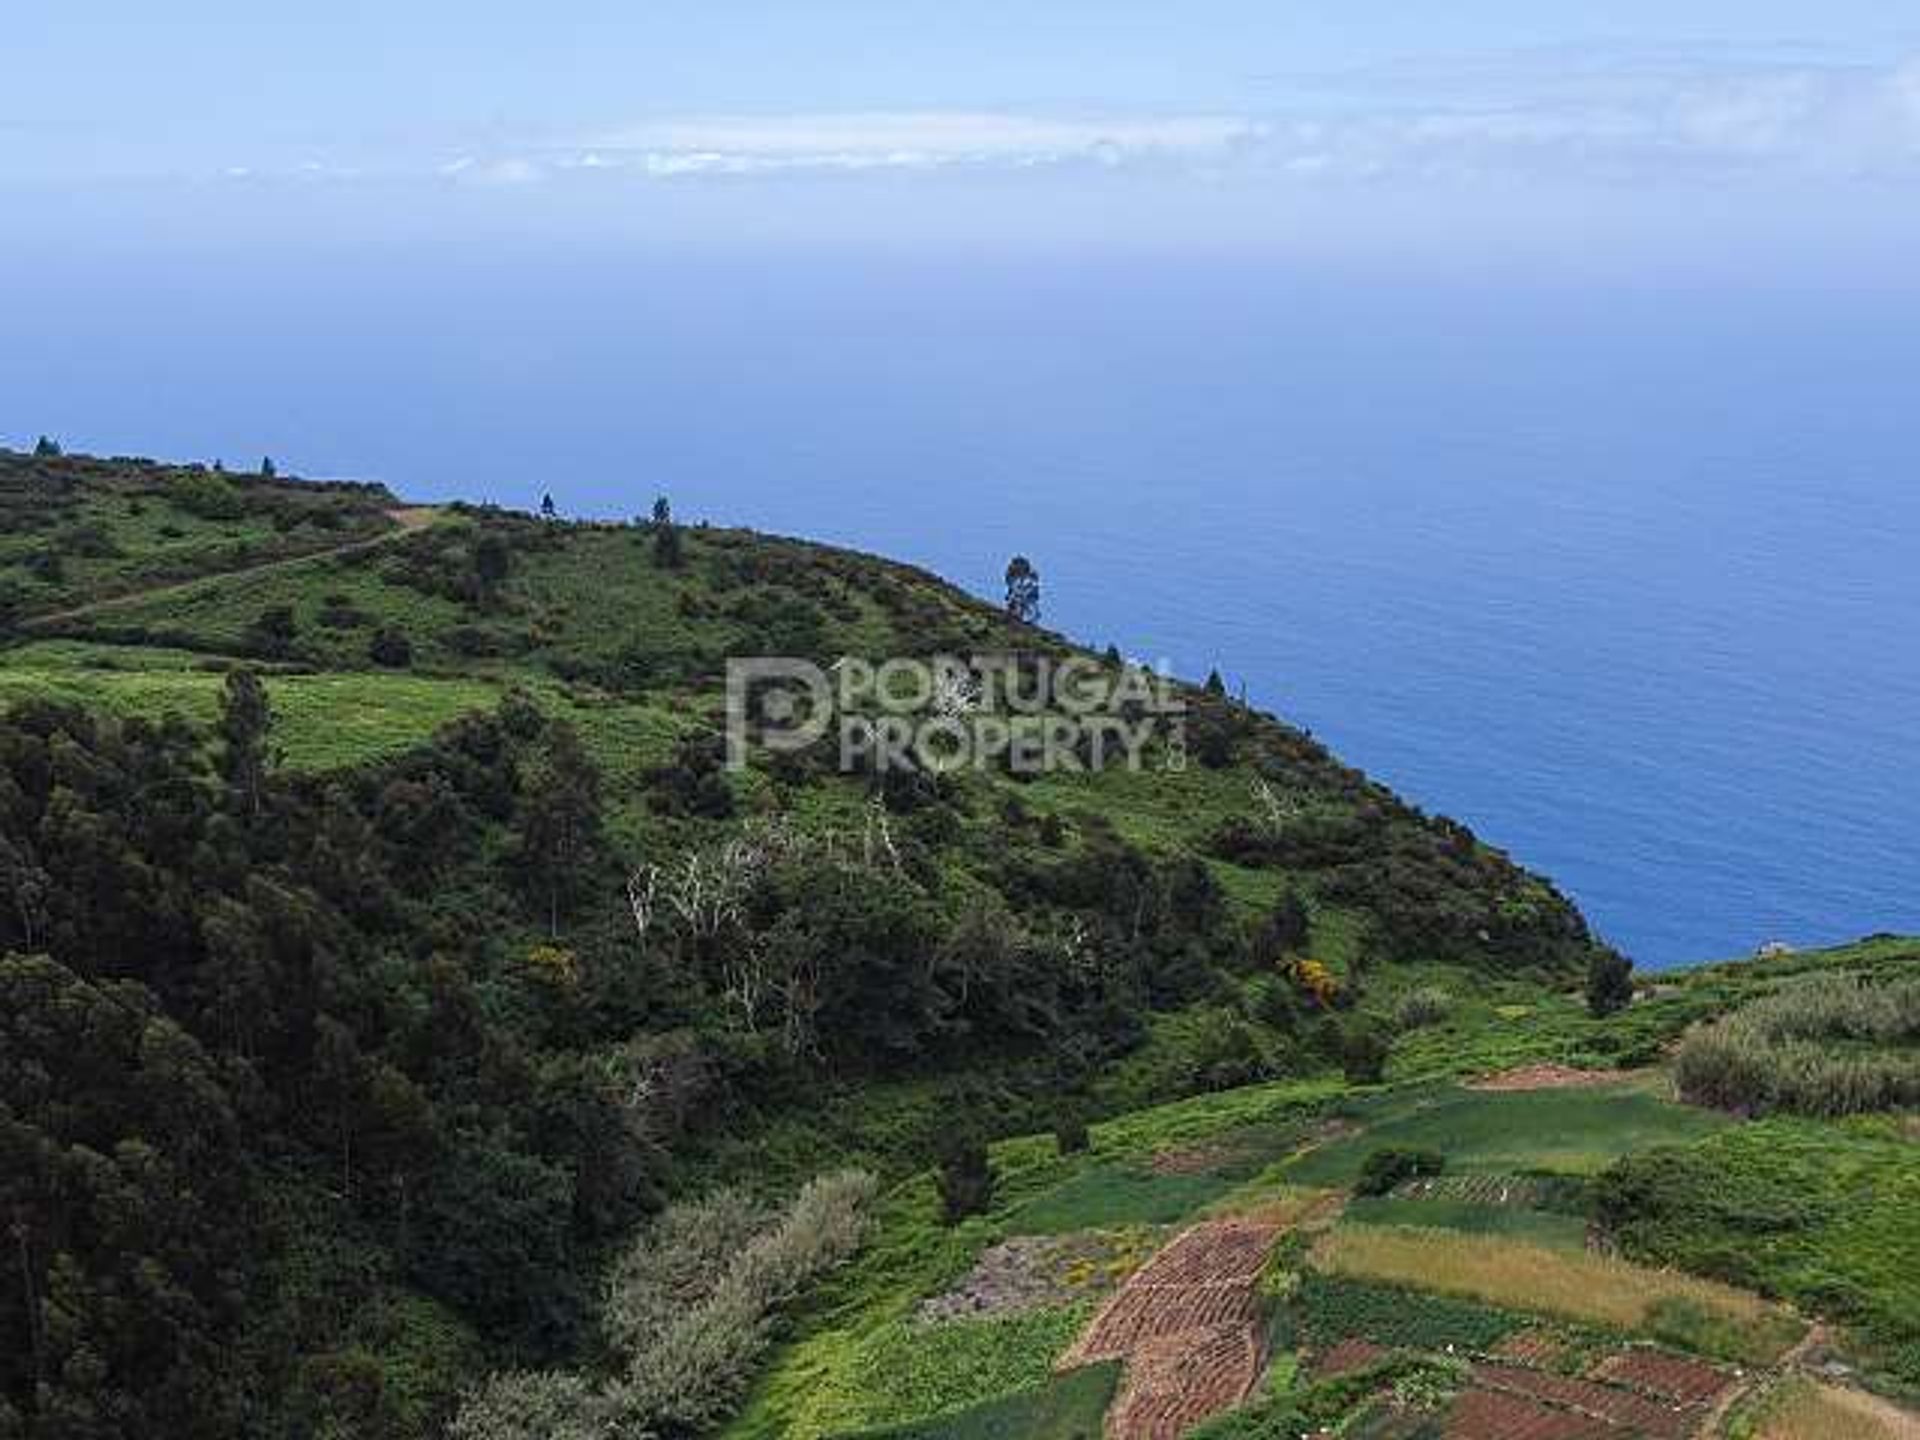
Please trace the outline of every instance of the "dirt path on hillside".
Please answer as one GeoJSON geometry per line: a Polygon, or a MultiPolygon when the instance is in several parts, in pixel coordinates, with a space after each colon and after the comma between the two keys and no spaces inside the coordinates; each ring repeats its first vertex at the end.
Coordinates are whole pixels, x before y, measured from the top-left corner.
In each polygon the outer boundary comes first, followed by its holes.
{"type": "Polygon", "coordinates": [[[396,526],[378,535],[330,547],[222,571],[213,571],[186,579],[135,589],[72,608],[22,618],[17,624],[24,631],[176,594],[213,581],[237,580],[375,549],[436,523],[441,511],[433,506],[403,506],[384,511],[396,526]]]}
{"type": "Polygon", "coordinates": [[[1611,1070],[1581,1070],[1553,1063],[1536,1063],[1477,1077],[1464,1082],[1464,1088],[1475,1091],[1498,1093],[1558,1089],[1597,1088],[1625,1082],[1635,1078],[1638,1072],[1611,1070]]]}

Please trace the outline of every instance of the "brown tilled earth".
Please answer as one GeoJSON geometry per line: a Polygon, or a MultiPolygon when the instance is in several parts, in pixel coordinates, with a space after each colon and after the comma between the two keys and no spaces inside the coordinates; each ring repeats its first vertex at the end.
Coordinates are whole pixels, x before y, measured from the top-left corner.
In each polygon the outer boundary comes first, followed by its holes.
{"type": "Polygon", "coordinates": [[[1476,1386],[1559,1408],[1604,1422],[1617,1430],[1643,1436],[1650,1440],[1684,1440],[1696,1430],[1705,1413],[1702,1407],[1658,1400],[1626,1389],[1517,1366],[1484,1364],[1475,1366],[1472,1373],[1476,1386]]]}
{"type": "Polygon", "coordinates": [[[1624,1385],[1686,1406],[1709,1406],[1736,1382],[1736,1377],[1721,1368],[1704,1361],[1647,1348],[1634,1348],[1611,1353],[1600,1360],[1588,1373],[1590,1378],[1624,1385]]]}
{"type": "Polygon", "coordinates": [[[1197,1331],[1188,1331],[1145,1341],[1129,1354],[1125,1384],[1107,1420],[1107,1434],[1127,1440],[1177,1440],[1212,1416],[1241,1404],[1257,1385],[1264,1362],[1260,1330],[1256,1325],[1232,1325],[1197,1331]]]}
{"type": "Polygon", "coordinates": [[[1336,1344],[1313,1358],[1309,1368],[1309,1376],[1316,1382],[1361,1370],[1390,1354],[1387,1348],[1362,1338],[1351,1337],[1336,1344]]]}
{"type": "Polygon", "coordinates": [[[1444,1440],[1623,1440],[1619,1431],[1604,1422],[1547,1407],[1524,1399],[1492,1391],[1468,1390],[1449,1409],[1444,1440]]]}
{"type": "Polygon", "coordinates": [[[1139,1271],[1106,1303],[1059,1365],[1064,1369],[1112,1359],[1126,1362],[1127,1379],[1106,1424],[1111,1440],[1176,1440],[1207,1418],[1242,1403],[1257,1383],[1265,1360],[1255,1286],[1281,1225],[1242,1218],[1204,1222],[1182,1233],[1139,1271]]]}
{"type": "Polygon", "coordinates": [[[1543,1063],[1524,1066],[1480,1077],[1467,1082],[1465,1088],[1478,1091],[1503,1092],[1604,1086],[1630,1079],[1632,1072],[1621,1071],[1583,1070],[1551,1063],[1543,1063]]]}

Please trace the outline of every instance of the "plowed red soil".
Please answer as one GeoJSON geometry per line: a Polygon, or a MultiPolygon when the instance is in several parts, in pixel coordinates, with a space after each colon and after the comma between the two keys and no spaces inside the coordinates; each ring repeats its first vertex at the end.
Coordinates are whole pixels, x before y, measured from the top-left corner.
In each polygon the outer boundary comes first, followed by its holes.
{"type": "Polygon", "coordinates": [[[1483,1390],[1470,1390],[1461,1395],[1449,1411],[1444,1440],[1622,1440],[1621,1431],[1603,1422],[1551,1408],[1514,1396],[1483,1390]]]}
{"type": "Polygon", "coordinates": [[[1566,1343],[1547,1331],[1525,1330],[1510,1336],[1498,1343],[1491,1352],[1496,1357],[1532,1367],[1549,1366],[1566,1352],[1566,1343]]]}
{"type": "Polygon", "coordinates": [[[1314,1359],[1310,1368],[1311,1377],[1315,1382],[1363,1369],[1390,1353],[1386,1348],[1362,1338],[1352,1337],[1340,1342],[1314,1359]]]}
{"type": "Polygon", "coordinates": [[[1134,1275],[1100,1311],[1060,1364],[1063,1369],[1115,1358],[1127,1362],[1127,1379],[1106,1424],[1111,1440],[1175,1440],[1207,1418],[1242,1402],[1257,1382],[1264,1362],[1255,1283],[1281,1227],[1261,1220],[1231,1219],[1204,1223],[1182,1233],[1134,1275]]]}
{"type": "Polygon", "coordinates": [[[1736,1380],[1732,1375],[1706,1362],[1653,1349],[1633,1348],[1608,1354],[1589,1371],[1590,1378],[1632,1387],[1683,1405],[1709,1406],[1736,1380]]]}
{"type": "Polygon", "coordinates": [[[1243,1402],[1258,1382],[1264,1359],[1258,1326],[1249,1324],[1210,1330],[1184,1332],[1144,1342],[1130,1354],[1125,1384],[1107,1422],[1107,1434],[1132,1440],[1176,1440],[1211,1417],[1243,1402]]]}
{"type": "Polygon", "coordinates": [[[1485,1364],[1474,1367],[1473,1380],[1481,1387],[1559,1406],[1645,1435],[1650,1440],[1683,1440],[1698,1427],[1704,1412],[1698,1407],[1658,1400],[1612,1386],[1514,1366],[1485,1364]]]}

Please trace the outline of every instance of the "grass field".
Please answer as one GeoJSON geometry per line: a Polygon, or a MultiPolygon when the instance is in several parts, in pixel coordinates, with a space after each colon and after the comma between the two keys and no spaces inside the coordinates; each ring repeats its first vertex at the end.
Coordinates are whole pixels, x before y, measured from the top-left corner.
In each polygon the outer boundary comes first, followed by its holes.
{"type": "Polygon", "coordinates": [[[1859,1119],[1838,1123],[1778,1118],[1724,1131],[1683,1149],[1659,1152],[1634,1163],[1633,1169],[1650,1169],[1654,1189],[1645,1213],[1627,1223],[1623,1237],[1631,1251],[1653,1262],[1676,1265],[1787,1296],[1849,1323],[1908,1384],[1920,1384],[1920,1267],[1913,1258],[1920,1247],[1920,1155],[1899,1119],[1859,1119]]]}
{"type": "Polygon", "coordinates": [[[1284,1169],[1285,1178],[1307,1185],[1349,1185],[1356,1179],[1368,1153],[1386,1147],[1430,1148],[1444,1153],[1449,1171],[1515,1173],[1538,1170],[1577,1175],[1596,1173],[1622,1154],[1654,1144],[1693,1140],[1729,1126],[1726,1116],[1667,1103],[1638,1084],[1599,1088],[1492,1093],[1443,1087],[1392,1095],[1351,1107],[1353,1116],[1366,1129],[1309,1151],[1284,1169]]]}
{"type": "Polygon", "coordinates": [[[1051,1380],[1041,1389],[995,1401],[954,1415],[884,1429],[862,1432],[858,1440],[1099,1440],[1103,1433],[1105,1415],[1119,1384],[1120,1365],[1108,1364],[1082,1368],[1051,1380]]]}
{"type": "Polygon", "coordinates": [[[927,1325],[906,1317],[879,1328],[860,1342],[846,1373],[845,1399],[837,1415],[828,1406],[817,1406],[813,1423],[823,1427],[851,1429],[882,1426],[949,1414],[984,1402],[1045,1386],[1055,1358],[1069,1346],[1092,1312],[1089,1304],[1031,1311],[1010,1316],[927,1325]]]}
{"type": "Polygon", "coordinates": [[[1052,1234],[1132,1224],[1165,1224],[1189,1216],[1232,1189],[1233,1181],[1213,1174],[1155,1174],[1147,1166],[1110,1164],[1094,1167],[1063,1182],[1013,1212],[1006,1223],[1011,1234],[1052,1234]]]}
{"type": "Polygon", "coordinates": [[[1332,1274],[1461,1296],[1505,1309],[1530,1311],[1660,1339],[1748,1363],[1771,1361],[1798,1339],[1805,1328],[1787,1313],[1751,1294],[1717,1283],[1589,1254],[1571,1254],[1498,1238],[1441,1231],[1354,1226],[1331,1231],[1314,1247],[1313,1263],[1332,1274]]]}
{"type": "MultiPolygon", "coordinates": [[[[334,770],[393,753],[428,739],[441,726],[459,716],[498,703],[502,688],[478,680],[372,672],[268,676],[266,683],[276,716],[276,739],[289,766],[306,770],[334,770]]],[[[35,663],[30,652],[6,655],[0,663],[0,705],[26,699],[49,699],[77,704],[118,716],[157,719],[171,712],[204,726],[217,718],[224,675],[200,667],[181,652],[142,652],[138,663],[110,669],[73,663],[35,663]],[[178,668],[165,668],[161,658],[177,658],[178,668]]]]}
{"type": "Polygon", "coordinates": [[[1549,1248],[1579,1251],[1585,1247],[1587,1224],[1581,1217],[1516,1206],[1495,1206],[1448,1199],[1401,1199],[1390,1197],[1361,1197],[1351,1201],[1344,1214],[1345,1223],[1426,1228],[1503,1237],[1549,1248]]]}

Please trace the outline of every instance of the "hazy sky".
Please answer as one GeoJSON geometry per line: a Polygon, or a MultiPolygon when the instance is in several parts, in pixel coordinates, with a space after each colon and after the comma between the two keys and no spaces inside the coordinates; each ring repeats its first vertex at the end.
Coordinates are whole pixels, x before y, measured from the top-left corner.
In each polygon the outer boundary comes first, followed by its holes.
{"type": "Polygon", "coordinates": [[[1147,5],[1064,0],[886,0],[491,3],[242,3],[238,0],[11,0],[0,23],[0,196],[32,196],[47,240],[136,212],[159,241],[212,239],[233,224],[432,238],[451,225],[670,243],[1022,241],[1460,248],[1544,241],[1653,250],[1764,242],[1898,249],[1914,232],[1920,164],[1920,4],[1874,0],[1579,0],[1321,0],[1195,0],[1147,5]]]}

